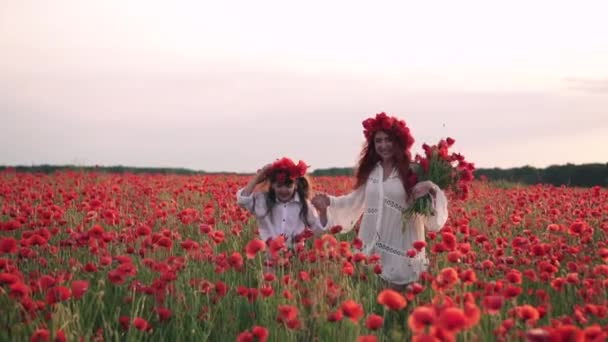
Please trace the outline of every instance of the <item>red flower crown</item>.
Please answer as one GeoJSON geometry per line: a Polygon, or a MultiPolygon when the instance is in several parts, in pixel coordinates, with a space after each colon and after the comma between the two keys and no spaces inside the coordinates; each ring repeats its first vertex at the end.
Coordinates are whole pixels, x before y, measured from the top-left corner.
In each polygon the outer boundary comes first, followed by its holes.
{"type": "Polygon", "coordinates": [[[272,164],[268,172],[275,175],[277,181],[284,183],[287,179],[292,180],[305,176],[308,166],[304,161],[300,160],[297,165],[289,158],[283,157],[272,164]]]}
{"type": "Polygon", "coordinates": [[[364,130],[363,132],[368,142],[371,142],[376,132],[381,130],[390,133],[399,140],[405,149],[408,150],[414,145],[414,139],[410,132],[410,130],[407,126],[404,120],[401,120],[395,117],[389,116],[384,112],[376,114],[375,118],[369,118],[363,121],[362,123],[364,130]]]}

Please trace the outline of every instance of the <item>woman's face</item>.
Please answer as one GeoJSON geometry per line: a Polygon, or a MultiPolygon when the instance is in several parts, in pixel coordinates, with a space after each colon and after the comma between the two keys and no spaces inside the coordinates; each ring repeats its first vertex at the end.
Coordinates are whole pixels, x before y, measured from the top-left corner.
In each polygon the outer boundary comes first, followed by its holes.
{"type": "Polygon", "coordinates": [[[290,200],[294,196],[296,187],[294,182],[288,182],[282,183],[274,182],[273,184],[272,182],[272,187],[275,193],[278,200],[282,202],[286,202],[290,200]]]}
{"type": "Polygon", "coordinates": [[[374,136],[374,144],[376,153],[380,156],[383,161],[390,160],[394,157],[394,153],[393,142],[389,135],[382,131],[377,131],[374,136]]]}

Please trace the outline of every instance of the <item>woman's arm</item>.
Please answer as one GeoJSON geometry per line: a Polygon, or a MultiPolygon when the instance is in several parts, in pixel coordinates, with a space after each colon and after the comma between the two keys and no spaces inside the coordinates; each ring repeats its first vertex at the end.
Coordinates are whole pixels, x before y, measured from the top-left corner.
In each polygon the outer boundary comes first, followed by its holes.
{"type": "Polygon", "coordinates": [[[313,199],[313,204],[319,213],[321,220],[327,220],[325,227],[342,226],[342,232],[346,233],[352,229],[362,213],[365,203],[365,186],[362,186],[354,191],[346,195],[336,197],[325,194],[318,194],[313,199]]]}

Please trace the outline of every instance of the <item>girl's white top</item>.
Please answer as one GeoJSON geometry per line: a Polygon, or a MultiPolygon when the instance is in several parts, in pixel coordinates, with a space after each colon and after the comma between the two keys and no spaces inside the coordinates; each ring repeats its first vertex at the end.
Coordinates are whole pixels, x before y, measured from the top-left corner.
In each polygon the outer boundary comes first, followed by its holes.
{"type": "MultiPolygon", "coordinates": [[[[304,231],[306,226],[300,217],[300,212],[302,205],[300,196],[296,193],[290,201],[286,202],[277,202],[271,213],[267,214],[268,210],[266,203],[267,192],[257,192],[245,197],[242,193],[244,188],[237,191],[237,204],[246,209],[256,217],[259,228],[260,238],[265,241],[269,239],[284,234],[288,245],[291,245],[293,238],[304,231]]],[[[325,229],[321,224],[318,213],[308,200],[308,221],[313,232],[316,234],[322,233],[325,229]]]]}
{"type": "Polygon", "coordinates": [[[412,259],[405,254],[412,246],[415,241],[425,241],[425,228],[432,231],[437,231],[446,223],[448,214],[447,205],[447,199],[444,192],[435,185],[436,197],[432,204],[436,215],[426,217],[419,215],[413,215],[405,221],[406,228],[403,232],[403,213],[410,203],[406,204],[406,193],[395,169],[387,179],[383,182],[383,166],[379,163],[371,173],[365,185],[346,195],[338,197],[330,196],[330,205],[328,209],[328,220],[327,227],[338,225],[342,226],[344,234],[352,229],[363,213],[358,236],[363,241],[363,252],[368,255],[376,253],[380,255],[382,268],[381,278],[396,284],[404,284],[416,281],[422,271],[426,270],[428,263],[424,248],[412,259]]]}

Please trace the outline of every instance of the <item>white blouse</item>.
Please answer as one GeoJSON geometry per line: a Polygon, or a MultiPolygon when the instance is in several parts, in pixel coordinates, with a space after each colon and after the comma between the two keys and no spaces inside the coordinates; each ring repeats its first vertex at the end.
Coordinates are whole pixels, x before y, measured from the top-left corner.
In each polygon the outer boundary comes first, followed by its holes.
{"type": "MultiPolygon", "coordinates": [[[[256,217],[258,224],[260,237],[264,242],[270,238],[274,238],[282,234],[285,235],[287,245],[291,247],[293,238],[304,231],[306,227],[305,223],[300,219],[301,201],[300,196],[296,193],[290,201],[286,202],[277,202],[272,211],[267,216],[266,193],[262,192],[253,193],[248,196],[244,196],[242,192],[244,188],[237,191],[237,204],[246,209],[256,217]]],[[[315,234],[319,234],[325,230],[320,221],[318,214],[316,210],[308,200],[308,221],[311,229],[315,234]]]]}
{"type": "Polygon", "coordinates": [[[447,220],[447,199],[444,192],[435,185],[436,195],[433,205],[435,215],[426,217],[419,215],[414,215],[407,219],[405,233],[403,229],[403,213],[407,207],[405,190],[395,169],[384,182],[382,165],[378,163],[371,173],[365,185],[346,195],[338,197],[330,196],[330,205],[328,209],[328,220],[327,227],[341,225],[344,233],[349,232],[353,228],[359,217],[363,214],[358,236],[363,242],[362,251],[368,255],[375,253],[380,254],[382,269],[381,278],[395,284],[405,284],[417,281],[419,274],[428,268],[428,261],[424,248],[413,258],[407,257],[406,252],[413,247],[414,241],[425,241],[425,228],[432,231],[440,230],[447,220]]]}

